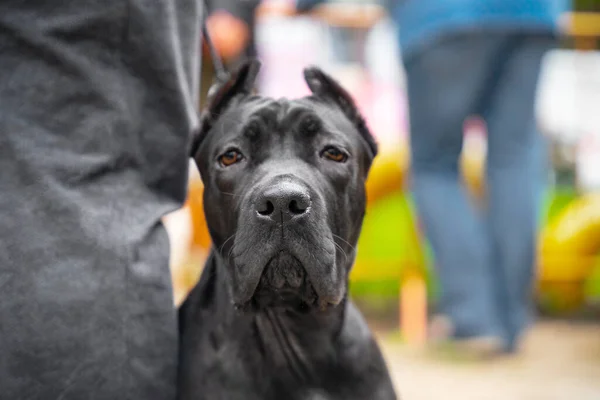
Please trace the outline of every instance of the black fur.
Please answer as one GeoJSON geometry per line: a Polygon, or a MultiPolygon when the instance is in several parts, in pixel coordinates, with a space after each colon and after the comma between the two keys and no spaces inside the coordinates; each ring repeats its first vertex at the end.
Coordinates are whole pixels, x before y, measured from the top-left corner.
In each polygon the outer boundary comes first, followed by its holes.
{"type": "Polygon", "coordinates": [[[314,67],[305,70],[305,78],[313,94],[298,100],[273,100],[251,94],[259,63],[251,62],[215,91],[211,103],[203,115],[201,129],[192,150],[205,186],[204,201],[206,218],[214,245],[199,282],[180,309],[181,338],[179,400],[338,400],[391,400],[396,398],[384,360],[364,320],[347,296],[348,279],[365,210],[365,179],[378,147],[350,97],[333,79],[314,67]]]}

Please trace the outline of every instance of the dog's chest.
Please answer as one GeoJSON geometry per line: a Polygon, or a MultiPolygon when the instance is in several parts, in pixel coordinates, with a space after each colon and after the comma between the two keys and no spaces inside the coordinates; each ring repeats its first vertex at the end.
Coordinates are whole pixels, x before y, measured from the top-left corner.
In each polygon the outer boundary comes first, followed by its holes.
{"type": "Polygon", "coordinates": [[[247,325],[237,327],[237,331],[245,334],[237,337],[235,342],[227,341],[214,353],[215,359],[210,362],[213,372],[219,371],[220,380],[230,382],[232,386],[245,386],[260,395],[256,397],[265,400],[273,399],[302,400],[338,400],[328,386],[340,377],[330,376],[329,370],[340,372],[344,367],[336,364],[336,349],[333,339],[325,339],[320,335],[311,334],[311,332],[297,331],[275,315],[268,316],[263,315],[254,319],[251,330],[247,325]]]}

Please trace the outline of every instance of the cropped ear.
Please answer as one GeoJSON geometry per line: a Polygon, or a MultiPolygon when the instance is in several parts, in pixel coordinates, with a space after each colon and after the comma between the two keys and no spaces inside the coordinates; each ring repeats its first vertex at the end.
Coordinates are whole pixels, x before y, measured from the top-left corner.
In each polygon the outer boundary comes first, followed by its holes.
{"type": "Polygon", "coordinates": [[[373,136],[367,126],[364,119],[360,113],[349,93],[337,82],[318,67],[313,66],[304,69],[304,77],[307,84],[313,94],[318,97],[331,102],[338,106],[344,114],[354,125],[367,144],[373,159],[377,153],[378,147],[373,136]]]}
{"type": "Polygon", "coordinates": [[[256,79],[261,65],[258,60],[252,59],[241,65],[226,81],[219,83],[215,83],[209,90],[207,105],[200,115],[200,119],[199,128],[193,138],[190,154],[193,157],[196,153],[201,142],[216,120],[231,102],[236,97],[249,95],[253,92],[256,79]]]}

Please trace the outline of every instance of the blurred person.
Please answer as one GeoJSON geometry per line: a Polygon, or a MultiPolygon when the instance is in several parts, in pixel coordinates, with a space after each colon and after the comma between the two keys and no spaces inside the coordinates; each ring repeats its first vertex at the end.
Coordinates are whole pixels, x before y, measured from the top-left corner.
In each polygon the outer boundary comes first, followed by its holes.
{"type": "MultiPolygon", "coordinates": [[[[208,32],[217,52],[228,67],[234,69],[239,63],[248,58],[257,56],[255,40],[256,10],[261,0],[207,0],[206,3],[208,15],[206,21],[208,32]]],[[[205,45],[205,49],[201,72],[201,88],[209,88],[216,78],[212,61],[205,45]]],[[[208,91],[203,89],[200,94],[200,108],[205,102],[208,91]]]]}
{"type": "Polygon", "coordinates": [[[520,338],[530,321],[536,245],[536,220],[543,174],[543,141],[536,130],[534,100],[542,56],[556,44],[557,16],[569,6],[565,0],[400,0],[392,13],[399,26],[401,51],[407,78],[409,107],[413,188],[418,212],[434,251],[441,288],[439,315],[432,319],[431,330],[432,340],[450,342],[486,355],[517,350],[520,338]],[[486,122],[488,143],[487,168],[487,204],[482,211],[474,207],[461,183],[459,161],[463,140],[463,125],[470,116],[479,116],[486,122]]]}
{"type": "Polygon", "coordinates": [[[255,32],[256,22],[256,10],[261,1],[259,0],[207,0],[208,14],[207,23],[208,29],[212,39],[220,53],[228,62],[238,61],[238,63],[245,59],[256,56],[255,32]]]}
{"type": "Polygon", "coordinates": [[[196,0],[117,1],[113,0],[67,0],[59,2],[4,0],[0,5],[0,400],[29,399],[117,399],[172,400],[176,399],[177,327],[169,270],[169,240],[160,217],[182,206],[186,195],[190,133],[196,128],[200,7],[196,0]]]}
{"type": "MultiPolygon", "coordinates": [[[[328,31],[331,41],[331,48],[333,61],[338,63],[345,64],[356,62],[360,58],[357,53],[354,45],[359,37],[356,33],[357,29],[343,26],[329,26],[328,31]]],[[[316,8],[325,4],[342,4],[346,3],[353,4],[353,1],[341,0],[295,0],[295,6],[297,13],[307,13],[312,11],[316,8]]]]}

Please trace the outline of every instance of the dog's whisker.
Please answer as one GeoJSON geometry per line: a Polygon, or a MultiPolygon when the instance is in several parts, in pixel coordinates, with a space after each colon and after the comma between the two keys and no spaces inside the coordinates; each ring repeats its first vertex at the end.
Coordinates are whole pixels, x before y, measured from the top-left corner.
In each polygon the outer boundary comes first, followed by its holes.
{"type": "Polygon", "coordinates": [[[332,237],[333,235],[334,239],[336,238],[340,240],[344,243],[348,245],[352,250],[352,251],[356,251],[355,246],[354,246],[344,239],[338,235],[337,235],[333,233],[332,232],[332,237]]]}
{"type": "MultiPolygon", "coordinates": [[[[305,237],[300,235],[299,239],[305,242],[307,246],[318,248],[320,250],[324,251],[328,251],[328,250],[325,246],[325,245],[315,240],[311,240],[305,237]]],[[[335,246],[335,240],[331,241],[333,242],[335,246]]]]}
{"type": "Polygon", "coordinates": [[[348,256],[346,252],[345,252],[341,246],[334,241],[333,242],[335,247],[339,249],[342,253],[344,256],[346,261],[348,260],[348,256]]]}
{"type": "Polygon", "coordinates": [[[219,249],[219,253],[221,253],[223,250],[225,246],[229,241],[235,237],[235,233],[230,236],[230,237],[226,239],[220,247],[219,249]]]}
{"type": "Polygon", "coordinates": [[[229,261],[231,257],[233,252],[234,246],[232,246],[229,251],[226,258],[228,262],[229,262],[229,261]]]}
{"type": "Polygon", "coordinates": [[[233,193],[221,191],[218,191],[222,194],[228,195],[234,197],[243,197],[243,195],[240,195],[233,193]]]}

